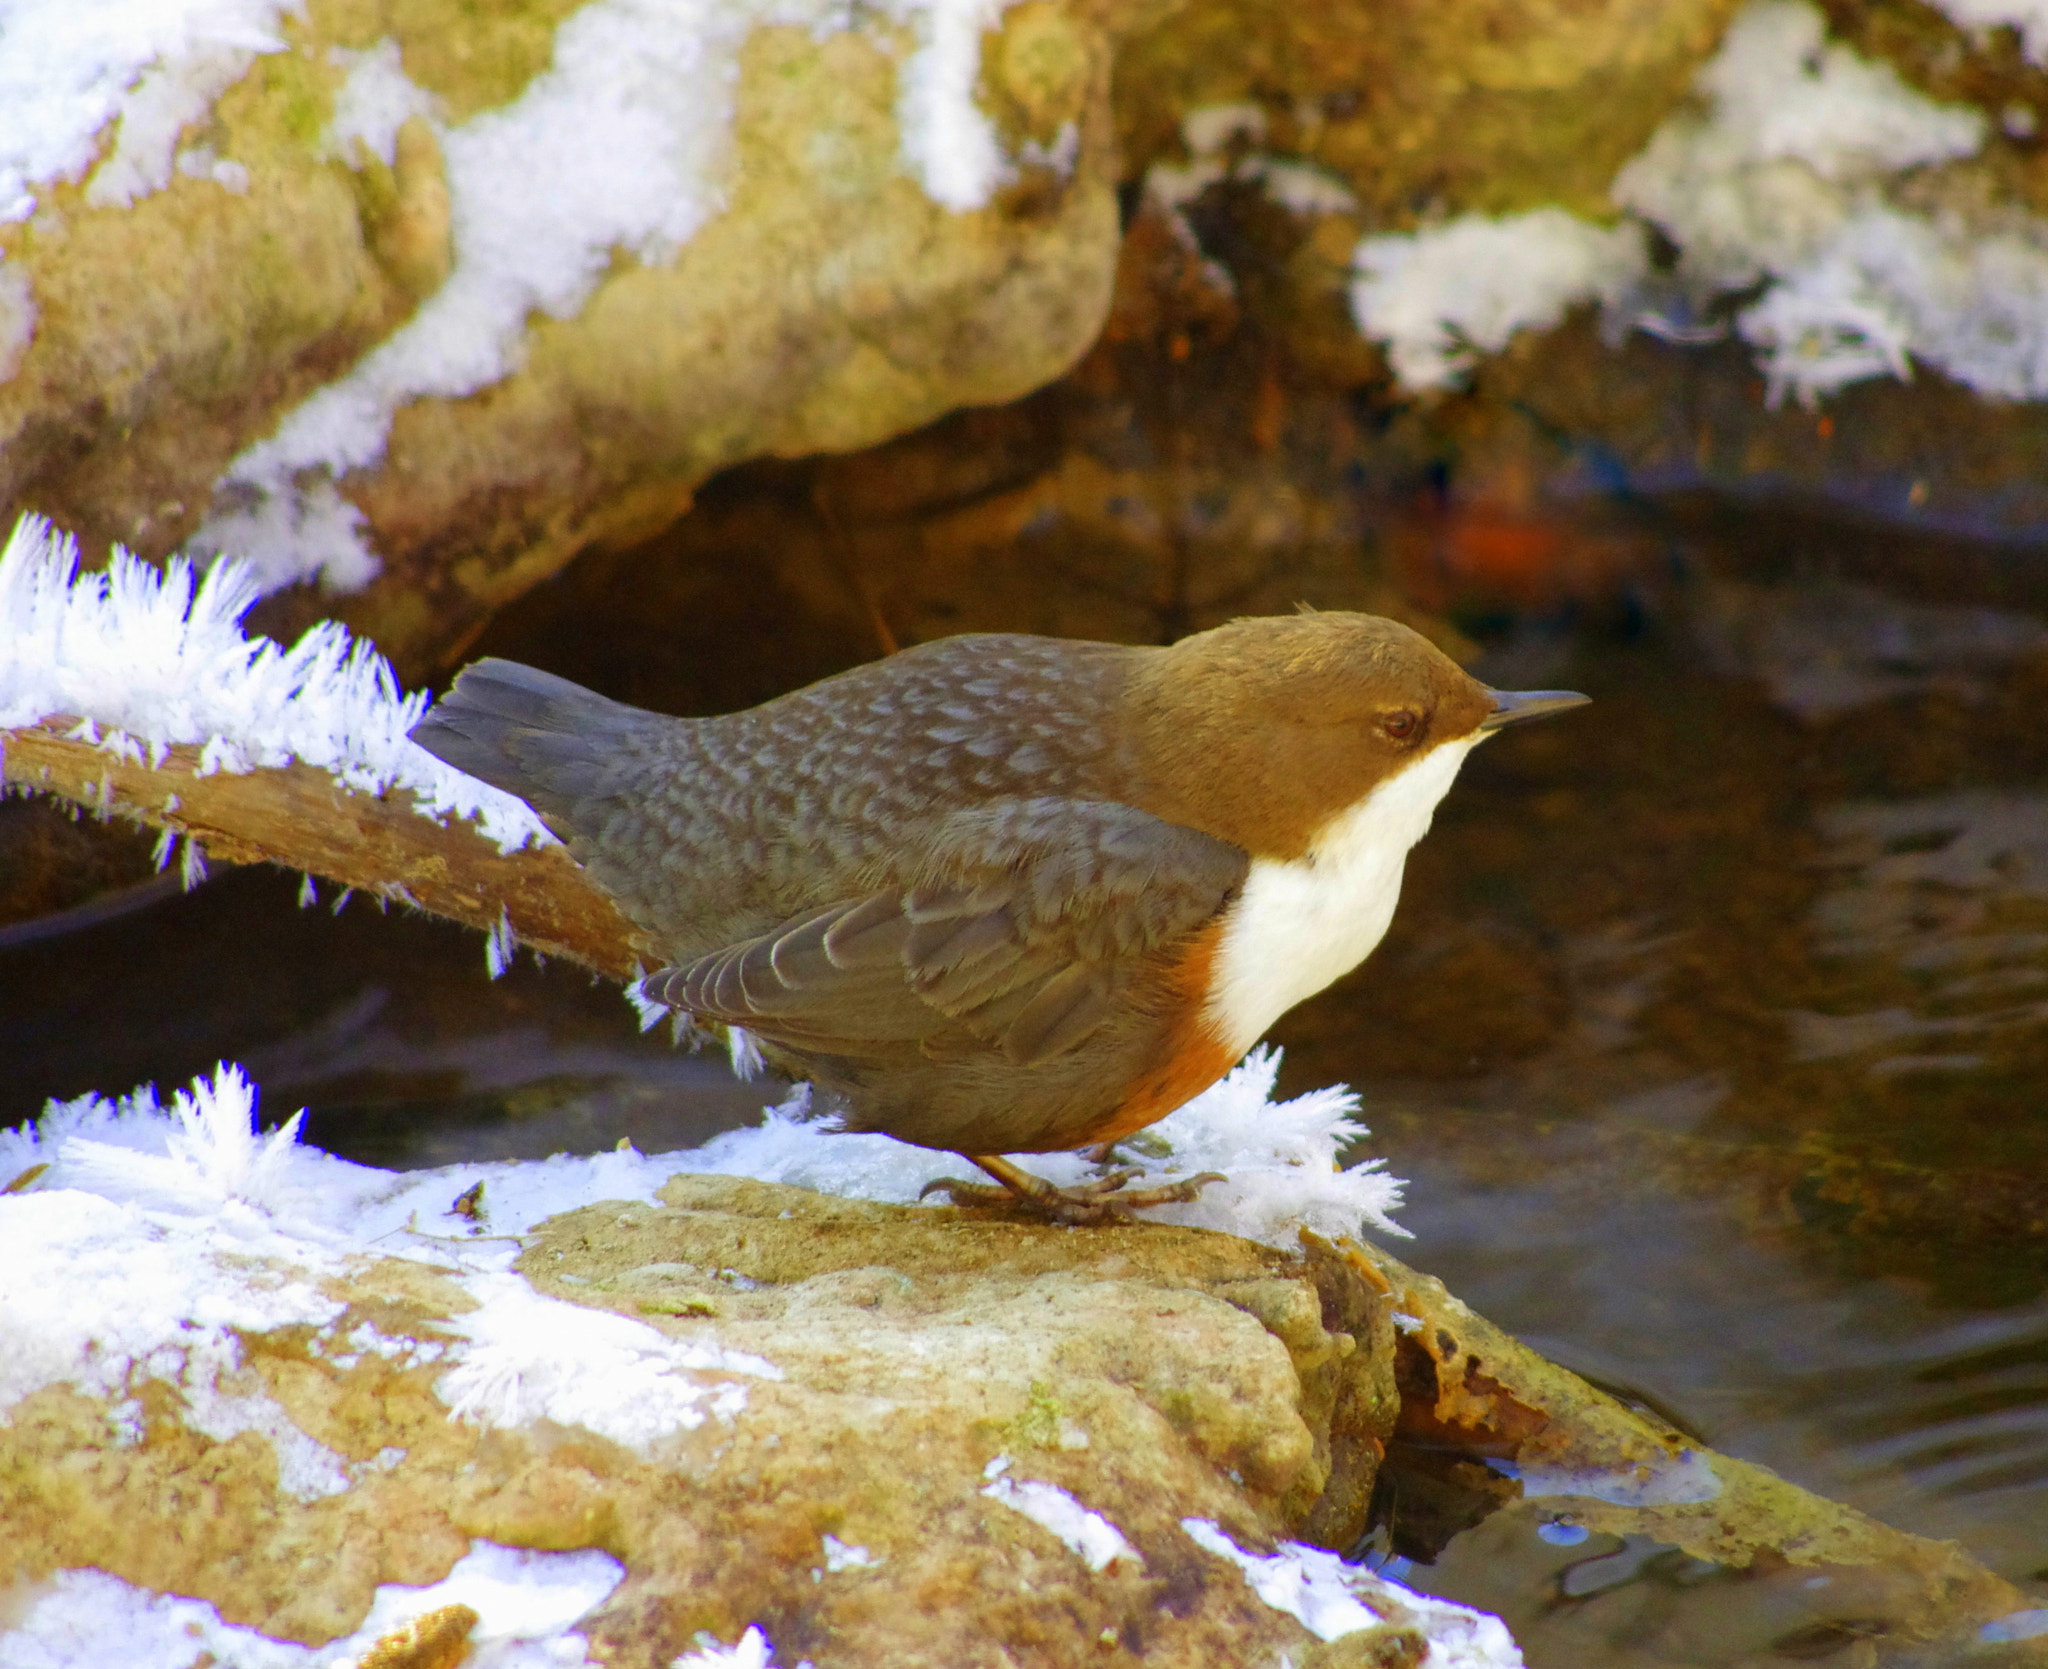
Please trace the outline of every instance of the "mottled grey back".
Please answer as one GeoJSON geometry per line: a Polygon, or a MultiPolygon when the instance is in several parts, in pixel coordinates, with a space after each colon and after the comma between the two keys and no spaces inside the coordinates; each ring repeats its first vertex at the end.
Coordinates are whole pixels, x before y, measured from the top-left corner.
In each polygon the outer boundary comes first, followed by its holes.
{"type": "Polygon", "coordinates": [[[803,911],[914,879],[915,854],[957,810],[982,801],[1101,796],[1107,728],[1130,651],[1116,646],[991,633],[941,640],[850,671],[741,713],[705,719],[669,718],[619,704],[546,673],[498,659],[476,662],[413,733],[419,744],[454,766],[527,800],[633,919],[656,936],[665,954],[680,964],[768,931],[803,911]]]}

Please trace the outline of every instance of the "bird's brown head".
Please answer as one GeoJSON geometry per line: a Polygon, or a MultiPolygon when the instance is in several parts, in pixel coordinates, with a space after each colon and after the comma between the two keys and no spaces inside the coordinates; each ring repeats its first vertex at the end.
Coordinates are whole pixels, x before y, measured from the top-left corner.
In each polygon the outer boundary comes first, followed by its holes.
{"type": "Polygon", "coordinates": [[[1148,654],[1134,674],[1127,698],[1134,769],[1147,788],[1148,809],[1240,844],[1255,856],[1294,858],[1308,851],[1323,828],[1378,787],[1445,745],[1465,746],[1502,725],[1585,702],[1570,692],[1496,692],[1473,678],[1420,634],[1390,619],[1349,612],[1305,612],[1297,615],[1243,618],[1148,654]]]}

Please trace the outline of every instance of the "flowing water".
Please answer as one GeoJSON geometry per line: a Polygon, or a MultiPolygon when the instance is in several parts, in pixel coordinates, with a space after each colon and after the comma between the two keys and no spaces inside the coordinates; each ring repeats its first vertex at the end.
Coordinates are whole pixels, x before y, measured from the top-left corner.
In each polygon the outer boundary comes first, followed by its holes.
{"type": "MultiPolygon", "coordinates": [[[[1921,544],[1769,512],[1666,506],[1639,521],[1599,585],[1462,615],[1495,684],[1585,689],[1596,706],[1481,749],[1414,858],[1397,928],[1369,967],[1282,1023],[1289,1091],[1342,1078],[1361,1091],[1375,1151],[1411,1182],[1402,1255],[1536,1347],[1735,1453],[1914,1532],[1958,1539],[2004,1576],[2048,1590],[2048,565],[2039,553],[1921,544]]],[[[294,880],[250,871],[74,932],[0,947],[0,1038],[0,1123],[31,1115],[45,1096],[179,1081],[225,1057],[248,1066],[275,1117],[308,1105],[310,1139],[371,1163],[422,1165],[610,1146],[681,1147],[751,1115],[763,1096],[636,1028],[616,994],[559,965],[485,982],[476,936],[365,904],[296,908],[294,880]]],[[[1435,1547],[1404,1533],[1396,1503],[1391,1539],[1408,1581],[1507,1613],[1537,1668],[1867,1659],[1864,1642],[1773,1633],[1725,1571],[1614,1538],[1544,1540],[1506,1514],[1435,1547]]]]}

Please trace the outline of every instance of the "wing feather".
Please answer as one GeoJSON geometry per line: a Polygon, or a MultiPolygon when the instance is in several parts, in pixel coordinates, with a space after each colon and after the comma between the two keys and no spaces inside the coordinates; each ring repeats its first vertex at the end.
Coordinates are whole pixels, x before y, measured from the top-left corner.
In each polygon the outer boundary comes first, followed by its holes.
{"type": "Polygon", "coordinates": [[[1119,996],[1148,962],[1211,920],[1242,883],[1249,862],[1239,848],[1118,803],[1042,799],[998,802],[955,815],[915,872],[878,884],[873,892],[802,912],[767,933],[662,972],[647,982],[652,995],[705,1019],[735,1024],[793,1048],[862,1058],[912,1047],[935,1056],[992,1046],[1017,1065],[1038,1064],[1080,1047],[1115,1014],[1119,996]]]}

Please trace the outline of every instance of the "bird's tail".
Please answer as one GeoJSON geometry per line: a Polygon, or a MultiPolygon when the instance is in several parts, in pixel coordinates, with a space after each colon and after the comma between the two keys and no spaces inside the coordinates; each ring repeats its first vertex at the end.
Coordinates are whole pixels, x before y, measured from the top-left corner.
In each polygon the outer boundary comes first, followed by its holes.
{"type": "Polygon", "coordinates": [[[611,700],[568,680],[516,662],[487,657],[462,671],[451,690],[410,732],[411,740],[449,765],[522,798],[552,824],[573,823],[578,808],[615,790],[621,766],[636,752],[633,740],[650,726],[679,723],[611,700]]]}

